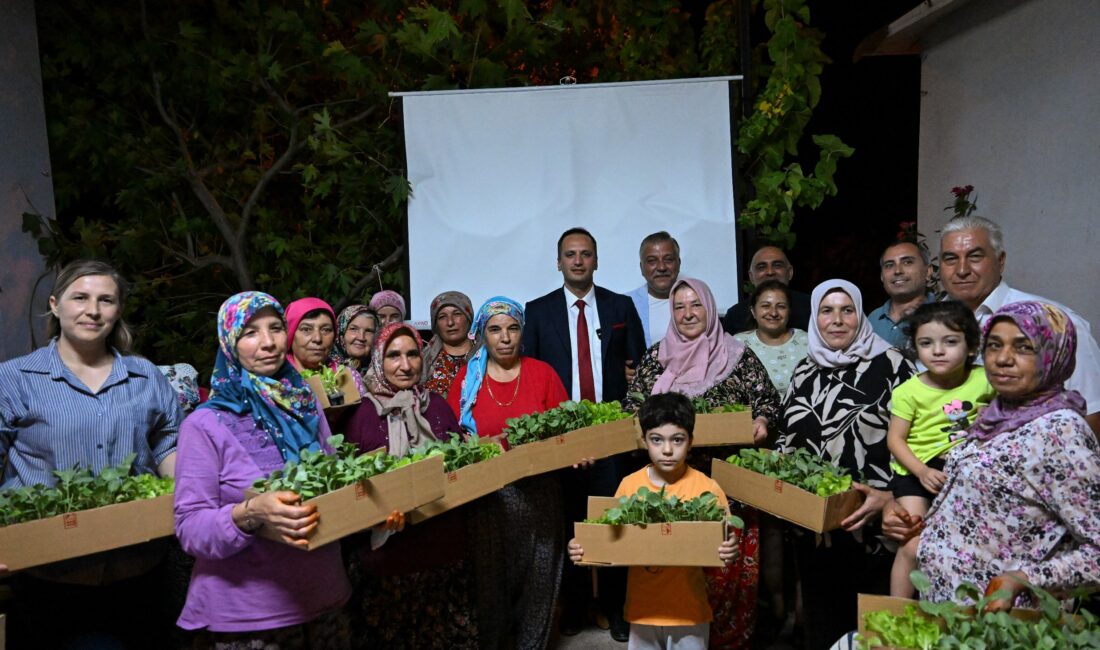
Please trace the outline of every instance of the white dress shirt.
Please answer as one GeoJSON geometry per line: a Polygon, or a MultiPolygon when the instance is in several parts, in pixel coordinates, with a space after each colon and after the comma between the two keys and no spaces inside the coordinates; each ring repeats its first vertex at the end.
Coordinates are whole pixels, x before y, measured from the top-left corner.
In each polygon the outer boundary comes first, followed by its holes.
{"type": "Polygon", "coordinates": [[[647,340],[647,347],[663,339],[667,331],[671,316],[668,298],[656,298],[649,294],[648,299],[648,309],[649,329],[652,341],[647,340]]]}
{"type": "MultiPolygon", "coordinates": [[[[1092,334],[1089,322],[1072,310],[1057,302],[1046,298],[1011,288],[1003,279],[999,284],[975,311],[975,315],[982,326],[998,309],[1007,304],[1024,301],[1038,301],[1054,305],[1065,311],[1075,325],[1077,337],[1076,362],[1074,373],[1066,383],[1066,388],[1078,391],[1086,401],[1086,414],[1100,413],[1100,348],[1092,334]]],[[[982,363],[982,356],[979,354],[977,361],[982,363]]]]}
{"type": "MultiPolygon", "coordinates": [[[[601,402],[603,397],[602,384],[602,353],[600,332],[600,324],[593,285],[585,296],[581,299],[585,304],[585,315],[588,332],[592,370],[596,402],[601,402]]],[[[566,301],[569,325],[569,332],[572,360],[572,368],[571,399],[578,402],[581,398],[580,393],[580,379],[578,357],[577,325],[579,314],[579,309],[575,304],[578,298],[566,288],[563,287],[564,298],[566,301]]]]}

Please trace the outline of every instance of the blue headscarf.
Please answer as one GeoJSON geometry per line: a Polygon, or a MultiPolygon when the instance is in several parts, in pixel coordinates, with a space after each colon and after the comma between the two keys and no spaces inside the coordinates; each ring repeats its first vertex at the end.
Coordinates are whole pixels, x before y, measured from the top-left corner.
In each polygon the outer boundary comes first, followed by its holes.
{"type": "Polygon", "coordinates": [[[211,383],[212,391],[211,399],[198,408],[214,408],[238,414],[250,413],[257,425],[270,435],[285,461],[298,460],[303,450],[317,451],[321,448],[318,439],[319,415],[314,396],[302,377],[289,362],[285,362],[272,377],[255,375],[241,365],[237,355],[237,342],[246,325],[258,311],[268,307],[273,307],[281,319],[285,316],[283,308],[272,296],[261,292],[249,291],[234,295],[225,301],[219,310],[217,323],[219,346],[211,383]]]}
{"type": "MultiPolygon", "coordinates": [[[[476,433],[477,429],[472,413],[472,409],[476,401],[477,394],[484,380],[488,359],[488,352],[483,345],[469,361],[466,366],[467,374],[462,383],[460,397],[460,425],[471,433],[476,433]]],[[[484,330],[491,317],[502,314],[514,318],[523,328],[525,321],[522,305],[511,299],[500,295],[487,300],[478,311],[471,328],[476,340],[484,340],[484,330]]]]}

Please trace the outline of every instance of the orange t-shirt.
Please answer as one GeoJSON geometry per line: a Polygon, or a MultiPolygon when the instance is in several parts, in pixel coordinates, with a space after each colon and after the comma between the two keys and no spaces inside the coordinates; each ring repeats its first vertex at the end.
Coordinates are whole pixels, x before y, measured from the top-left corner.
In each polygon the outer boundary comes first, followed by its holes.
{"type": "MultiPolygon", "coordinates": [[[[710,622],[712,617],[702,568],[689,567],[629,566],[625,610],[625,619],[632,623],[659,626],[673,626],[694,625],[710,622]]],[[[666,495],[683,499],[697,497],[706,492],[714,493],[728,513],[728,502],[725,494],[715,481],[699,471],[688,467],[686,473],[677,481],[665,487],[666,495]]],[[[634,494],[643,486],[653,491],[661,489],[650,480],[648,466],[622,479],[615,496],[620,497],[634,494]]]]}

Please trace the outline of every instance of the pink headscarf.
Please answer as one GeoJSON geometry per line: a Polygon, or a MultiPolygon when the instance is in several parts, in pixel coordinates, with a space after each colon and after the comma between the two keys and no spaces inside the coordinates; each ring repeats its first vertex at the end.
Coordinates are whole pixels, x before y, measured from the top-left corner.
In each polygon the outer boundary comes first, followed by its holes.
{"type": "Polygon", "coordinates": [[[813,291],[811,297],[811,310],[809,326],[808,355],[818,366],[829,368],[842,367],[873,358],[884,352],[891,347],[889,343],[875,334],[863,311],[861,292],[854,284],[841,279],[830,279],[819,284],[813,291]],[[824,340],[817,323],[817,315],[822,301],[827,293],[835,289],[839,289],[845,292],[851,299],[859,319],[855,339],[842,350],[834,350],[824,340]]]}
{"type": "Polygon", "coordinates": [[[383,290],[373,295],[369,303],[369,307],[377,312],[380,308],[387,306],[393,307],[398,310],[401,320],[405,320],[407,315],[405,302],[401,295],[394,291],[390,290],[383,290]]]}
{"type": "Polygon", "coordinates": [[[724,331],[719,321],[715,299],[708,285],[701,280],[681,277],[674,285],[670,293],[669,307],[673,315],[664,338],[659,345],[658,361],[665,369],[653,386],[652,393],[679,392],[691,397],[698,396],[727,377],[734,370],[746,346],[724,331]],[[675,292],[684,285],[690,288],[699,296],[706,313],[707,323],[703,334],[693,339],[688,339],[675,327],[675,292]]]}
{"type": "MultiPolygon", "coordinates": [[[[336,324],[336,316],[334,311],[328,303],[318,298],[308,297],[294,301],[287,305],[285,315],[287,323],[289,340],[288,345],[287,357],[297,369],[301,367],[293,355],[292,348],[294,337],[300,323],[305,315],[312,311],[320,309],[328,313],[332,319],[334,331],[336,324]]],[[[335,370],[337,365],[329,359],[325,361],[335,370]]]]}

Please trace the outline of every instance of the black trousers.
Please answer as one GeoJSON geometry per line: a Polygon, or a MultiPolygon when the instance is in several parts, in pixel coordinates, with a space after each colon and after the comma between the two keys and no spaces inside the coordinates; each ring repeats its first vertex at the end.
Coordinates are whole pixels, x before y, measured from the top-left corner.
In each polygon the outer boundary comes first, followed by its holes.
{"type": "Polygon", "coordinates": [[[828,535],[828,543],[816,544],[816,535],[808,533],[797,537],[795,541],[796,562],[802,586],[802,606],[804,617],[804,636],[807,650],[827,650],[840,637],[857,628],[857,597],[859,593],[888,595],[890,574],[894,558],[893,553],[870,554],[865,551],[865,546],[850,534],[842,531],[834,531],[828,535]]]}
{"type": "MultiPolygon", "coordinates": [[[[563,523],[566,540],[574,537],[574,524],[587,518],[587,496],[613,496],[622,478],[644,464],[632,452],[598,460],[592,467],[585,469],[567,468],[559,472],[563,493],[563,523]]],[[[590,572],[588,567],[579,567],[566,559],[563,565],[562,590],[563,616],[580,616],[586,611],[590,594],[590,572]]],[[[604,613],[613,619],[622,617],[625,600],[627,570],[623,568],[606,568],[597,570],[599,589],[599,604],[604,613]]]]}

